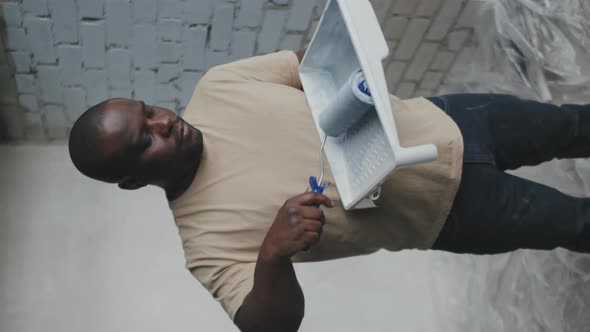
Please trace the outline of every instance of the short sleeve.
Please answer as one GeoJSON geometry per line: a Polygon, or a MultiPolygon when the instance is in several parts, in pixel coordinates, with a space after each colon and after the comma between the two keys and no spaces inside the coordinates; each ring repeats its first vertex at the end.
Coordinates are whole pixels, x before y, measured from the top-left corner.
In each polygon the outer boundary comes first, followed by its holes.
{"type": "Polygon", "coordinates": [[[254,57],[222,65],[213,68],[212,71],[229,71],[246,80],[252,80],[285,85],[300,89],[302,88],[298,71],[299,65],[299,61],[296,54],[291,51],[283,51],[254,57]]]}
{"type": "Polygon", "coordinates": [[[222,306],[233,322],[238,310],[246,297],[252,289],[253,285],[255,267],[256,263],[237,263],[222,269],[206,267],[202,268],[195,268],[191,269],[191,273],[200,281],[211,294],[222,306]]]}

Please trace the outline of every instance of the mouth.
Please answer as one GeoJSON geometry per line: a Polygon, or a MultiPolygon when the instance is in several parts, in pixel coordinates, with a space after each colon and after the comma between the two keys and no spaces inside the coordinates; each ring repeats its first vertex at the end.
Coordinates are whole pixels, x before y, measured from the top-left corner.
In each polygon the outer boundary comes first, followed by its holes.
{"type": "Polygon", "coordinates": [[[178,121],[177,124],[178,129],[176,131],[176,137],[177,145],[180,146],[183,144],[185,135],[186,129],[181,121],[178,121]]]}
{"type": "Polygon", "coordinates": [[[188,128],[187,124],[179,119],[178,124],[177,123],[178,128],[176,132],[176,136],[177,146],[181,147],[185,144],[184,143],[190,140],[191,134],[190,128],[188,128]]]}
{"type": "Polygon", "coordinates": [[[187,126],[185,122],[182,122],[182,142],[189,141],[191,136],[191,132],[189,127],[187,126]]]}

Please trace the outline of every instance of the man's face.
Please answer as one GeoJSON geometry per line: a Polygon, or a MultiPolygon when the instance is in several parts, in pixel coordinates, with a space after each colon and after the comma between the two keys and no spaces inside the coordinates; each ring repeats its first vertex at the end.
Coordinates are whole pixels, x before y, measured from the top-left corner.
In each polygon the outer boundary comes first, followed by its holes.
{"type": "Polygon", "coordinates": [[[121,168],[127,176],[137,179],[146,184],[158,184],[175,173],[180,175],[189,171],[197,165],[202,151],[202,135],[200,131],[190,125],[172,111],[159,107],[148,105],[140,101],[125,99],[116,99],[107,104],[107,110],[101,124],[101,147],[104,152],[117,157],[122,163],[121,168]]]}

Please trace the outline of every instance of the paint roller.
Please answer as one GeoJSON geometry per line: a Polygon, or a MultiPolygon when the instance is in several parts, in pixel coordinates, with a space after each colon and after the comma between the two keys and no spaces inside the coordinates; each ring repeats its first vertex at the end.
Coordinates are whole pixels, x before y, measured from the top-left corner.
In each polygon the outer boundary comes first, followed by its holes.
{"type": "Polygon", "coordinates": [[[329,104],[319,115],[319,125],[325,134],[323,138],[320,150],[321,174],[318,182],[314,176],[310,177],[310,186],[312,192],[322,193],[329,186],[329,182],[322,184],[324,173],[323,151],[328,136],[337,137],[341,135],[363,118],[364,115],[374,107],[372,97],[362,70],[359,69],[354,71],[329,104]]]}
{"type": "MultiPolygon", "coordinates": [[[[322,183],[324,173],[323,150],[326,142],[327,136],[336,137],[344,133],[355,124],[362,119],[365,114],[374,107],[374,104],[363,73],[360,68],[352,73],[348,80],[340,89],[334,98],[323,111],[319,114],[319,124],[326,136],[323,138],[320,150],[321,174],[319,182],[314,175],[310,177],[309,184],[312,192],[321,193],[330,185],[330,182],[322,183]]],[[[312,248],[306,247],[302,251],[309,252],[312,248]]]]}
{"type": "Polygon", "coordinates": [[[374,104],[363,73],[360,68],[352,73],[348,80],[340,89],[334,98],[323,111],[319,114],[319,125],[326,135],[333,137],[338,137],[344,133],[355,124],[362,119],[365,114],[374,107],[374,104]]]}
{"type": "MultiPolygon", "coordinates": [[[[324,173],[323,150],[326,142],[327,136],[336,137],[344,133],[355,124],[362,119],[365,114],[374,107],[373,101],[362,70],[358,69],[352,73],[348,80],[340,89],[334,98],[323,111],[319,114],[319,124],[326,136],[323,138],[320,150],[321,174],[319,181],[312,175],[309,180],[310,187],[312,192],[321,193],[330,185],[330,182],[322,183],[324,173]]],[[[312,248],[306,247],[302,251],[309,252],[312,248]]]]}

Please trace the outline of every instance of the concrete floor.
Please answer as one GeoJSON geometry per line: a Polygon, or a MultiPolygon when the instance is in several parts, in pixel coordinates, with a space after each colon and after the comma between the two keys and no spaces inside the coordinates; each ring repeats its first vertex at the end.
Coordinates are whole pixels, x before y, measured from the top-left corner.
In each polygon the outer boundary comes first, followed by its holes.
{"type": "MultiPolygon", "coordinates": [[[[54,331],[236,331],[221,308],[185,269],[179,238],[162,193],[154,187],[134,193],[119,190],[114,186],[96,183],[82,177],[70,164],[65,145],[47,146],[0,146],[0,168],[0,331],[15,332],[54,331]]],[[[564,251],[544,253],[526,251],[491,257],[460,256],[431,252],[406,251],[399,253],[380,252],[372,256],[296,266],[307,300],[307,312],[301,331],[546,331],[590,331],[590,256],[577,255],[564,251]]],[[[543,177],[544,181],[578,194],[583,192],[581,183],[553,164],[525,172],[531,178],[543,177]]]]}

